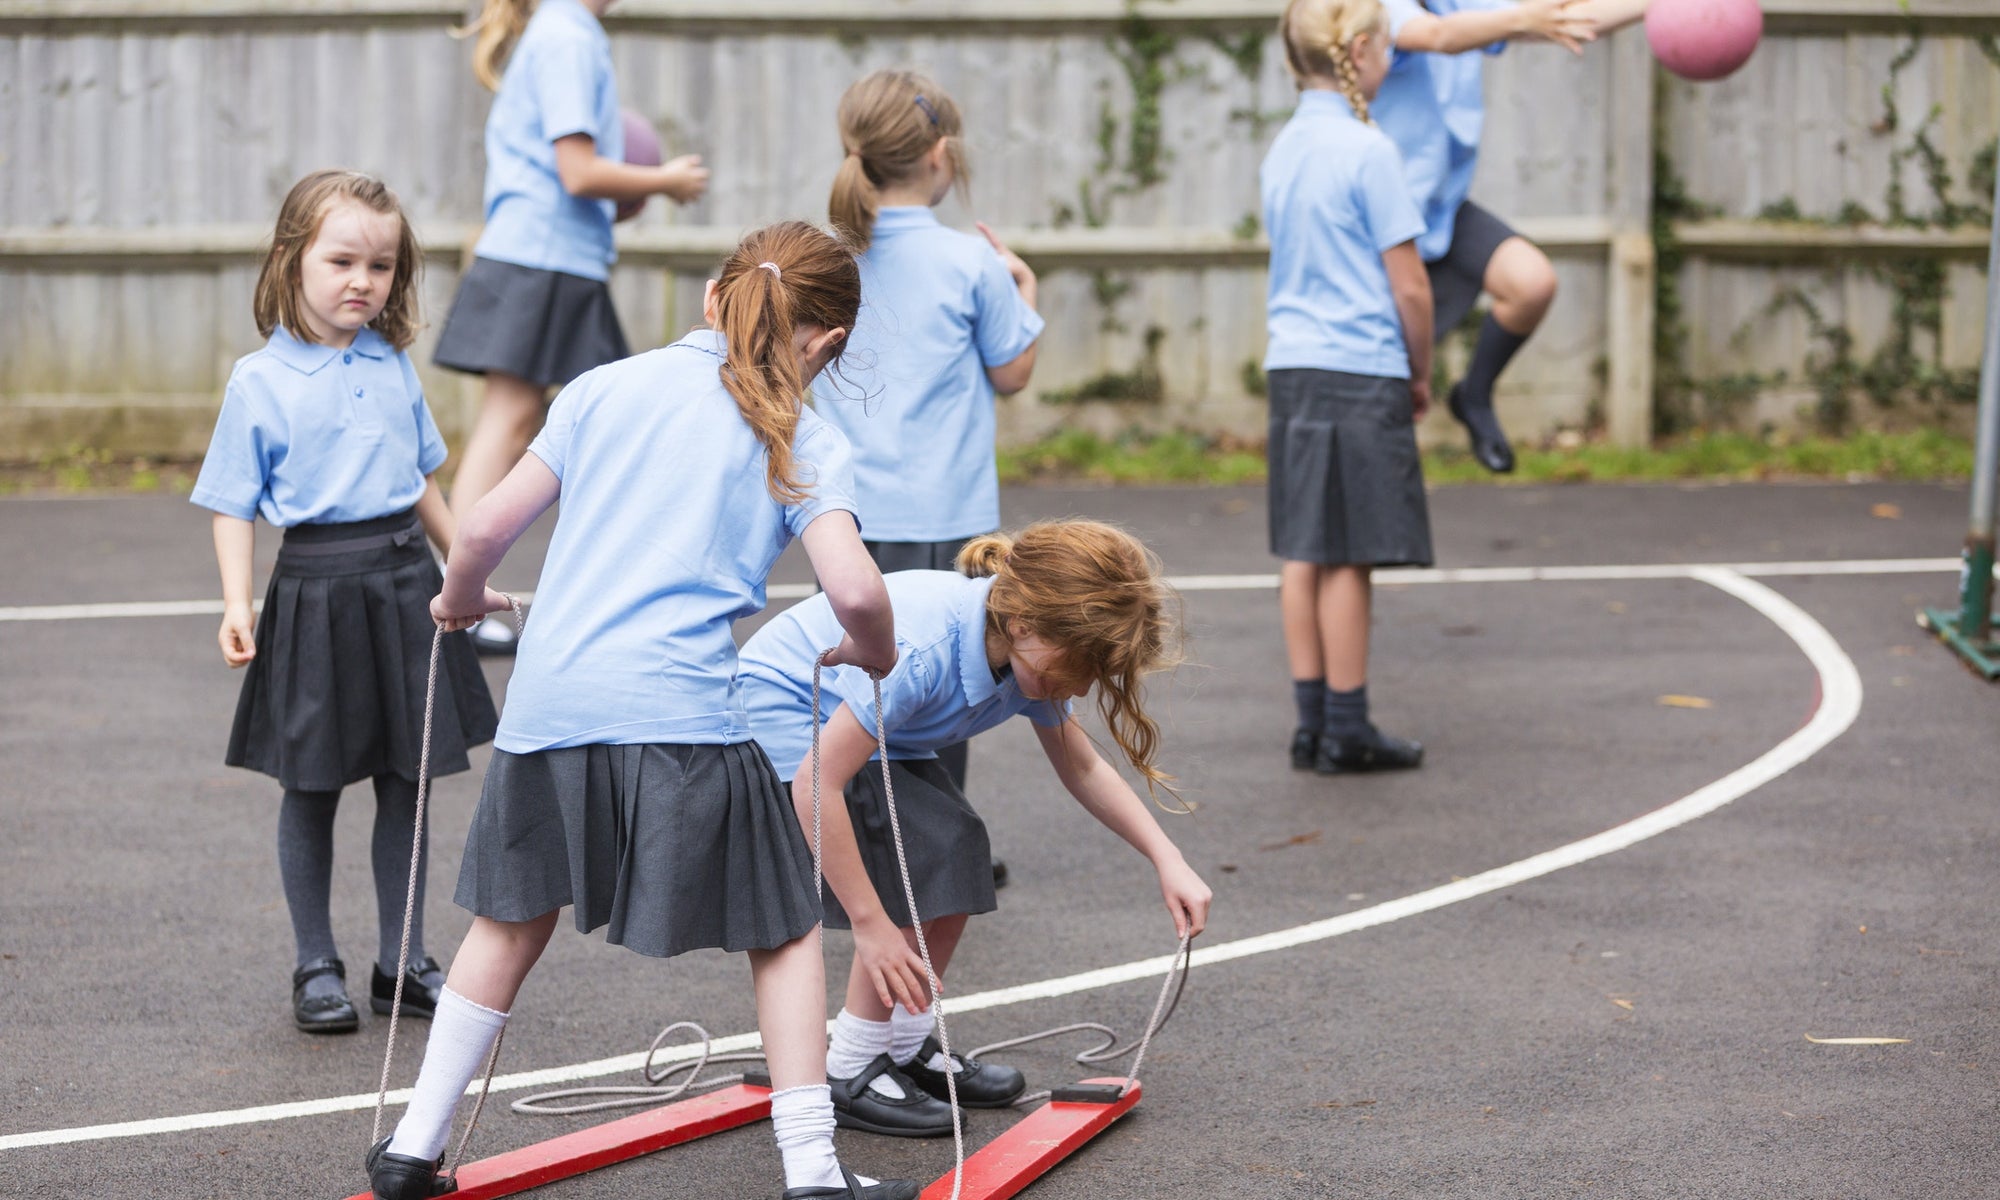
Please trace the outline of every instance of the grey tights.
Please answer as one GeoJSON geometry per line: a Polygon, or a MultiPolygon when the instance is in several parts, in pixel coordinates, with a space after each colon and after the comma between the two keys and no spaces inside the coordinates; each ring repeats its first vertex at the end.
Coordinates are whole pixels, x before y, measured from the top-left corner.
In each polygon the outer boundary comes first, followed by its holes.
{"type": "MultiPolygon", "coordinates": [[[[283,794],[278,823],[278,855],[282,882],[294,931],[298,964],[338,955],[331,924],[330,905],[334,823],[340,792],[288,790],[283,794]]],[[[386,969],[395,963],[401,942],[401,929],[412,844],[416,784],[391,773],[373,778],[377,803],[370,851],[378,906],[378,962],[386,969]]],[[[425,861],[419,864],[415,911],[412,919],[410,957],[413,964],[424,958],[423,927],[424,878],[427,873],[428,839],[426,835],[425,861]]],[[[340,990],[339,979],[322,975],[307,984],[307,995],[332,994],[340,990]]]]}

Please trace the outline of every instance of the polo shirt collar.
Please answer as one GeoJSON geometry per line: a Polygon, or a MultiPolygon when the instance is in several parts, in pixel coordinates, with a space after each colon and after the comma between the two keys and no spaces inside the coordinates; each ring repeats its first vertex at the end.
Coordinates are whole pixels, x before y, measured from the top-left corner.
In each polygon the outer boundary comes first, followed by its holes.
{"type": "Polygon", "coordinates": [[[1314,88],[1300,91],[1298,111],[1338,116],[1351,121],[1358,121],[1352,106],[1346,97],[1340,92],[1314,88]]]}
{"type": "Polygon", "coordinates": [[[675,344],[703,351],[718,357],[726,357],[726,340],[718,330],[706,327],[693,329],[675,344]]]}
{"type": "MultiPolygon", "coordinates": [[[[302,340],[297,337],[281,326],[275,329],[269,342],[269,349],[280,362],[303,374],[313,375],[343,353],[343,348],[302,340]]],[[[378,360],[387,357],[389,348],[385,340],[372,328],[362,327],[347,350],[378,360]]]]}
{"type": "Polygon", "coordinates": [[[878,209],[874,231],[876,236],[916,229],[939,227],[940,223],[932,209],[926,206],[891,206],[878,209]]]}
{"type": "Polygon", "coordinates": [[[970,582],[958,599],[955,610],[960,674],[963,692],[969,705],[976,707],[996,694],[1000,686],[987,659],[985,637],[987,623],[986,602],[995,580],[991,576],[970,582]]]}

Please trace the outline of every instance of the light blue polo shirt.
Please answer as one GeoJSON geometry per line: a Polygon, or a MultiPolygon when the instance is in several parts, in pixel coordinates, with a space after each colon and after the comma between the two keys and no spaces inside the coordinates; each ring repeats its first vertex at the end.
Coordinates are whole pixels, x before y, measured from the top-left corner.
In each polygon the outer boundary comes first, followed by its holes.
{"type": "Polygon", "coordinates": [[[1394,146],[1382,132],[1358,120],[1343,95],[1322,89],[1301,92],[1298,108],[1274,141],[1260,169],[1263,214],[1271,245],[1267,309],[1268,341],[1264,369],[1311,368],[1390,378],[1408,378],[1408,357],[1382,254],[1424,232],[1424,221],[1407,189],[1394,146]]]}
{"type": "MultiPolygon", "coordinates": [[[[1425,261],[1437,261],[1449,248],[1455,216],[1468,195],[1476,167],[1478,146],[1483,126],[1483,58],[1479,51],[1450,55],[1394,50],[1390,71],[1370,108],[1371,116],[1395,144],[1404,161],[1405,176],[1425,218],[1426,229],[1417,244],[1425,261]]],[[[1514,6],[1511,0],[1433,0],[1428,8],[1414,0],[1383,0],[1390,17],[1392,39],[1412,18],[1427,13],[1440,17],[1467,11],[1493,11],[1514,6]]],[[[1484,47],[1483,54],[1499,54],[1507,44],[1503,40],[1484,47]]]]}
{"type": "Polygon", "coordinates": [[[885,207],[879,211],[870,248],[861,256],[862,306],[835,378],[822,377],[814,389],[818,411],[845,432],[854,448],[856,480],[864,524],[872,541],[946,542],[999,528],[995,393],[985,369],[1010,363],[1034,344],[1045,323],[1023,298],[986,239],[943,227],[929,207],[885,207]]]}
{"type": "Polygon", "coordinates": [[[802,503],[781,506],[766,490],[766,454],[719,378],[724,343],[717,332],[700,330],[667,347],[588,371],[556,396],[543,431],[529,448],[561,481],[560,510],[525,635],[521,641],[495,745],[513,754],[581,744],[732,744],[751,738],[738,687],[732,623],[765,607],[767,575],[783,548],[824,512],[853,511],[851,458],[844,436],[806,409],[792,439],[798,478],[810,493],[802,503]]]}
{"type": "MultiPolygon", "coordinates": [[[[898,664],[882,682],[883,717],[891,760],[930,759],[939,748],[962,742],[1023,712],[1039,726],[1054,727],[1065,722],[1071,706],[1024,698],[1011,674],[997,681],[985,655],[986,601],[993,578],[971,579],[955,572],[913,570],[885,575],[896,623],[898,664]]],[[[820,593],[777,615],[748,640],[741,653],[741,686],[752,730],[782,779],[790,780],[810,749],[812,669],[818,654],[839,644],[843,632],[825,595],[820,593]]],[[[875,731],[874,684],[866,672],[856,667],[837,667],[822,673],[822,722],[844,703],[871,733],[875,731]]]]}
{"type": "Polygon", "coordinates": [[[250,521],[260,514],[273,526],[363,521],[411,508],[425,491],[427,476],[443,464],[448,455],[410,360],[370,328],[363,327],[346,350],[298,339],[280,326],[264,347],[238,360],[227,383],[217,423],[190,499],[198,506],[250,521]]]}
{"type": "Polygon", "coordinates": [[[541,0],[509,59],[485,127],[485,226],[474,250],[481,257],[603,281],[615,256],[611,233],[616,206],[612,201],[580,198],[565,192],[556,168],[554,141],[573,134],[590,134],[600,157],[623,159],[624,137],[608,39],[599,21],[576,0],[541,0]]]}

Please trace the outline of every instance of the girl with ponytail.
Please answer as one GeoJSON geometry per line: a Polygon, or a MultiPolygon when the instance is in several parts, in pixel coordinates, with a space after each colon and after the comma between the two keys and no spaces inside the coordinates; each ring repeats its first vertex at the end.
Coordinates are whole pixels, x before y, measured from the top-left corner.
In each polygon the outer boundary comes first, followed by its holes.
{"type": "Polygon", "coordinates": [[[1379,565],[1430,565],[1432,548],[1414,427],[1429,405],[1431,294],[1415,241],[1425,227],[1392,142],[1370,122],[1370,105],[1390,68],[1388,19],[1380,0],[1291,0],[1279,25],[1288,65],[1301,92],[1297,110],[1274,141],[1260,171],[1264,221],[1272,244],[1268,299],[1269,519],[1272,552],[1282,560],[1280,595],[1282,622],[1299,721],[1291,746],[1292,765],[1325,773],[1418,766],[1421,745],[1380,734],[1369,721],[1366,692],[1372,569],[1379,565]]]}
{"type": "MultiPolygon", "coordinates": [[[[474,36],[473,69],[482,84],[497,92],[485,128],[484,226],[433,354],[438,365],[485,377],[481,406],[460,459],[451,494],[452,512],[461,517],[518,462],[544,419],[548,390],[629,353],[608,286],[615,212],[659,192],[687,204],[704,193],[708,173],[697,156],[683,156],[660,166],[628,165],[609,43],[600,19],[614,0],[485,0],[478,19],[463,33],[474,36]]],[[[474,640],[485,652],[512,653],[511,625],[496,619],[475,629],[474,640]]]]}
{"type": "Polygon", "coordinates": [[[476,917],[445,982],[411,1103],[397,1130],[368,1156],[374,1195],[385,1200],[437,1195],[437,1165],[459,1101],[504,1027],[518,989],[569,905],[580,932],[607,926],[607,940],[660,959],[707,946],[749,953],[789,1199],[916,1200],[915,1183],[857,1178],[836,1161],[825,1067],[824,979],[812,856],[781,781],[752,735],[738,692],[732,623],[763,608],[767,573],[790,540],[802,538],[833,620],[828,662],[886,675],[897,659],[888,593],[859,539],[846,438],[803,406],[806,382],[839,358],[860,302],[854,257],[833,236],[797,221],[749,234],[706,289],[708,325],[670,346],[587,372],[556,397],[546,425],[520,463],[461,521],[433,618],[453,630],[510,606],[486,581],[519,534],[559,499],[562,503],[461,866],[456,900],[476,917]]]}
{"type": "MultiPolygon", "coordinates": [[[[1171,781],[1157,764],[1160,731],[1142,703],[1142,677],[1172,662],[1178,633],[1173,599],[1154,556],[1130,534],[1098,522],[1063,519],[970,540],[952,571],[911,570],[885,577],[896,619],[897,665],[880,683],[891,774],[917,908],[937,971],[945,972],[970,916],[996,908],[986,828],[937,754],[1019,714],[1028,717],[1058,778],[1082,807],[1152,861],[1177,932],[1190,935],[1204,928],[1211,896],[1130,785],[1107,763],[1071,712],[1070,702],[1096,689],[1098,713],[1124,757],[1157,796],[1171,781]]],[[[937,1043],[890,828],[877,753],[874,681],[855,667],[826,670],[817,779],[830,803],[823,804],[827,925],[853,928],[855,948],[843,1007],[835,1023],[826,1066],[838,1123],[897,1136],[942,1136],[951,1132],[946,1075],[954,1073],[959,1101],[971,1107],[1004,1107],[1024,1091],[1025,1079],[1013,1068],[943,1054],[937,1043]]],[[[841,636],[832,596],[817,596],[782,612],[753,636],[741,651],[741,687],[752,730],[791,787],[803,821],[813,812],[813,659],[841,636]]]]}
{"type": "MultiPolygon", "coordinates": [[[[883,571],[949,568],[967,538],[999,528],[995,395],[1010,395],[1028,386],[1044,321],[1035,311],[1038,284],[1034,272],[982,223],[977,237],[941,226],[931,209],[968,180],[961,109],[935,81],[911,70],[880,70],[853,84],[840,99],[837,122],[845,154],[830,197],[830,220],[859,253],[866,304],[856,327],[845,374],[862,388],[861,403],[821,402],[820,412],[845,432],[855,448],[857,493],[868,547],[883,571]]],[[[941,754],[960,788],[965,784],[965,749],[960,745],[941,754]]]]}

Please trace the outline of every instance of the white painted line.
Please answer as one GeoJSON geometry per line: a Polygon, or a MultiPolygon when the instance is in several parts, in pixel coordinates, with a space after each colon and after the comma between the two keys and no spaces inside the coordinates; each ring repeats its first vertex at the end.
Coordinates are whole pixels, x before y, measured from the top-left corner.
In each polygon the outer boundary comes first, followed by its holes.
{"type": "MultiPolygon", "coordinates": [[[[1799,561],[1762,563],[1652,564],[1382,570],[1374,579],[1383,585],[1475,583],[1645,580],[1690,577],[1703,570],[1724,570],[1751,577],[1812,576],[1845,576],[1955,572],[1962,566],[1958,558],[1913,558],[1909,559],[1799,561]]],[[[223,611],[220,600],[176,601],[0,607],[0,623],[12,622],[217,615],[223,611]]],[[[1168,582],[1181,592],[1274,590],[1279,584],[1276,573],[1170,576],[1168,582]]],[[[817,592],[811,583],[769,585],[766,596],[771,600],[799,600],[817,592]]],[[[524,604],[533,602],[532,591],[517,594],[524,604]]]]}
{"type": "MultiPolygon", "coordinates": [[[[1804,653],[1818,675],[1820,701],[1805,726],[1747,765],[1681,799],[1598,834],[1462,880],[1335,917],[1199,949],[1203,964],[1214,964],[1300,946],[1432,911],[1621,850],[1708,814],[1792,770],[1839,737],[1857,718],[1864,694],[1856,666],[1824,627],[1790,600],[1731,569],[1707,566],[1680,569],[1680,576],[1701,580],[1743,601],[1777,625],[1804,653]]],[[[368,1109],[376,1102],[372,1093],[181,1116],[0,1136],[0,1150],[159,1134],[368,1109]]],[[[1172,954],[1053,979],[946,999],[947,1012],[968,1012],[1057,997],[1161,975],[1171,967],[1172,954]]],[[[563,1084],[639,1070],[648,1056],[637,1052],[590,1062],[495,1077],[494,1092],[563,1084]]],[[[714,1040],[714,1052],[756,1048],[759,1036],[750,1032],[714,1040]]],[[[682,1047],[653,1056],[656,1063],[695,1058],[696,1047],[682,1047]]],[[[407,1103],[408,1089],[390,1093],[391,1104],[407,1103]]]]}

